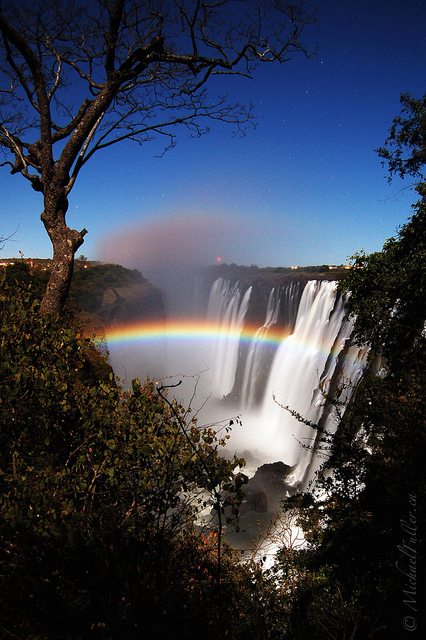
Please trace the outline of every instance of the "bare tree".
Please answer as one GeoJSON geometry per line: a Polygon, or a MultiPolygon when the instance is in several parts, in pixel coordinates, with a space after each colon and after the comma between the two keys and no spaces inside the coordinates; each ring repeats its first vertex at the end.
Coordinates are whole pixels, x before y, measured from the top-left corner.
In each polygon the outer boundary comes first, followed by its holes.
{"type": "Polygon", "coordinates": [[[231,104],[226,97],[214,97],[211,90],[220,85],[216,77],[223,74],[249,77],[260,63],[288,60],[295,52],[311,55],[300,39],[304,27],[315,19],[299,5],[288,5],[278,0],[255,2],[251,0],[38,0],[25,3],[0,0],[0,147],[13,174],[21,173],[45,199],[41,219],[53,245],[53,265],[41,308],[41,313],[56,314],[63,308],[71,280],[75,253],[82,244],[87,230],[78,231],[67,226],[66,217],[69,195],[82,168],[96,152],[126,139],[142,143],[157,135],[166,137],[165,149],[174,145],[176,127],[181,124],[197,137],[209,129],[205,123],[210,119],[231,123],[242,133],[252,120],[252,105],[231,104]]]}

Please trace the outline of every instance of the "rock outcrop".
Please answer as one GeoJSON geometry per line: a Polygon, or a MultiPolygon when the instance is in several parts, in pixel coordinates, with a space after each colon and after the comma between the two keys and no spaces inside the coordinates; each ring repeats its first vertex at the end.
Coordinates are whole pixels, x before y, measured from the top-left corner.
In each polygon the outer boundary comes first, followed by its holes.
{"type": "Polygon", "coordinates": [[[79,315],[87,324],[88,332],[107,332],[110,327],[120,325],[154,321],[165,317],[164,305],[161,292],[148,282],[139,271],[127,269],[119,265],[102,264],[77,265],[71,288],[71,303],[79,315]]]}

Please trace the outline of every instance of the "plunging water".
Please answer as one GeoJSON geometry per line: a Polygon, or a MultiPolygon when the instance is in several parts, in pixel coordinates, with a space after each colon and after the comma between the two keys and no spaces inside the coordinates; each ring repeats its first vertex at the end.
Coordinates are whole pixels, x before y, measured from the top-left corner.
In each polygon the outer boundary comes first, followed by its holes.
{"type": "Polygon", "coordinates": [[[348,400],[362,372],[366,357],[366,350],[350,345],[352,325],[347,319],[343,299],[336,294],[336,282],[314,280],[307,282],[300,297],[300,283],[291,282],[284,288],[273,288],[270,292],[263,325],[255,331],[246,350],[241,348],[244,340],[244,319],[248,309],[251,287],[243,296],[238,286],[218,280],[213,285],[209,302],[209,315],[215,314],[218,330],[215,356],[212,361],[212,393],[219,398],[230,393],[232,406],[242,414],[242,428],[232,434],[231,445],[240,451],[249,450],[262,462],[282,461],[294,468],[290,481],[295,487],[306,483],[319,465],[314,452],[316,431],[304,422],[309,421],[322,426],[331,432],[336,429],[338,420],[335,408],[325,401],[330,388],[344,387],[340,400],[348,400]],[[287,320],[279,327],[280,306],[285,306],[283,314],[287,320]],[[280,327],[284,335],[278,345],[276,336],[280,327]],[[239,328],[240,341],[235,340],[235,327],[239,328]],[[237,374],[238,367],[244,371],[239,382],[237,374]],[[294,411],[304,419],[296,419],[294,411]],[[243,362],[236,360],[238,352],[243,362]]]}
{"type": "MultiPolygon", "coordinates": [[[[352,325],[347,319],[343,300],[336,292],[336,282],[312,280],[306,283],[290,282],[283,286],[271,288],[264,302],[264,319],[255,326],[248,316],[253,316],[253,287],[243,287],[220,277],[211,286],[205,321],[187,322],[185,331],[176,329],[173,324],[166,328],[168,360],[161,365],[166,374],[187,377],[201,371],[195,397],[195,404],[204,405],[205,399],[209,399],[200,414],[200,422],[220,420],[237,413],[242,417],[242,427],[234,428],[229,446],[232,452],[253,456],[256,466],[266,462],[282,461],[293,468],[290,481],[296,488],[305,485],[319,465],[315,452],[315,432],[305,421],[320,424],[332,433],[338,425],[334,407],[325,401],[329,389],[344,387],[340,400],[348,399],[365,366],[366,351],[350,344],[352,325]],[[303,421],[296,419],[292,411],[303,417],[303,421]]],[[[194,401],[194,378],[190,378],[189,387],[180,391],[185,402],[194,401]]],[[[153,346],[158,351],[158,343],[153,346]]]]}
{"type": "Polygon", "coordinates": [[[244,320],[247,310],[251,292],[251,286],[242,297],[238,283],[231,286],[230,282],[220,278],[213,284],[209,299],[207,314],[208,321],[213,322],[216,328],[217,336],[214,347],[211,386],[211,392],[219,398],[230,393],[233,387],[238,359],[238,337],[242,330],[244,320]]]}

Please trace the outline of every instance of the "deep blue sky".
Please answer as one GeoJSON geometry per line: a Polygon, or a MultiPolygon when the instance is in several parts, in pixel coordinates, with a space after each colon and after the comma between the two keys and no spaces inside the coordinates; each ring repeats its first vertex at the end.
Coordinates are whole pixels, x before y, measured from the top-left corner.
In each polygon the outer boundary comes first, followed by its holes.
{"type": "MultiPolygon", "coordinates": [[[[233,137],[228,126],[216,124],[210,134],[199,139],[189,139],[183,130],[176,148],[161,158],[155,157],[160,147],[155,143],[116,146],[95,156],[82,172],[69,200],[68,225],[89,230],[80,252],[92,259],[112,260],[145,269],[149,260],[156,260],[159,269],[166,254],[178,246],[183,257],[193,252],[207,263],[213,263],[219,254],[225,262],[278,266],[345,263],[349,255],[362,248],[369,252],[378,250],[410,214],[415,195],[408,189],[393,197],[403,185],[398,180],[389,187],[385,171],[374,149],[382,145],[393,119],[400,111],[399,94],[407,91],[420,98],[426,90],[426,2],[422,0],[318,0],[317,24],[306,31],[305,42],[319,47],[314,61],[296,55],[288,64],[261,67],[251,81],[239,77],[226,81],[226,91],[242,101],[255,101],[258,127],[243,138],[233,137]],[[168,237],[167,241],[156,250],[157,239],[168,237]]],[[[7,257],[23,252],[26,257],[51,257],[51,246],[39,217],[43,205],[40,197],[21,176],[10,176],[6,167],[0,168],[0,236],[17,232],[0,254],[7,257]]]]}

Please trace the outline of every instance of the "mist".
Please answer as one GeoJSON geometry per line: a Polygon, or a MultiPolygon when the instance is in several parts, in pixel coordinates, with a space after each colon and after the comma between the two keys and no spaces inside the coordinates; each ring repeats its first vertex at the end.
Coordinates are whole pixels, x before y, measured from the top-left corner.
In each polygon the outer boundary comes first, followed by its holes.
{"type": "MultiPolygon", "coordinates": [[[[256,252],[256,242],[259,238],[260,228],[256,222],[235,217],[182,214],[142,222],[138,225],[129,225],[102,239],[97,248],[96,258],[104,262],[116,263],[132,269],[136,268],[156,287],[161,291],[166,310],[167,321],[184,321],[194,319],[199,316],[196,295],[196,276],[203,268],[220,263],[251,263],[251,254],[256,252]]],[[[165,336],[153,344],[115,345],[111,352],[110,360],[116,372],[127,380],[137,377],[143,379],[147,375],[153,378],[175,377],[182,381],[178,393],[187,401],[193,394],[195,381],[203,371],[197,387],[197,404],[202,405],[210,393],[210,376],[211,346],[202,339],[193,338],[190,345],[185,341],[176,340],[171,336],[165,336]]],[[[204,321],[204,308],[200,320],[204,321]]]]}
{"type": "Polygon", "coordinates": [[[128,268],[137,268],[155,286],[162,290],[168,313],[178,317],[192,314],[194,278],[201,268],[222,262],[241,264],[251,264],[255,262],[258,251],[257,247],[262,230],[258,222],[237,217],[209,216],[198,216],[186,214],[161,219],[157,219],[118,229],[116,233],[103,238],[97,246],[96,259],[106,262],[118,263],[128,268]]]}

